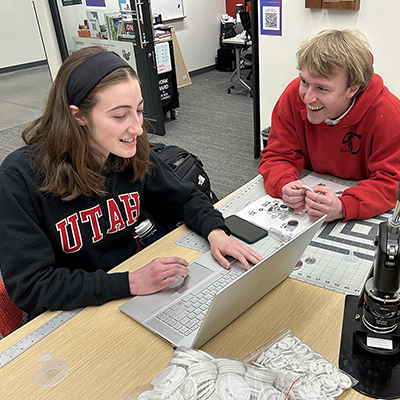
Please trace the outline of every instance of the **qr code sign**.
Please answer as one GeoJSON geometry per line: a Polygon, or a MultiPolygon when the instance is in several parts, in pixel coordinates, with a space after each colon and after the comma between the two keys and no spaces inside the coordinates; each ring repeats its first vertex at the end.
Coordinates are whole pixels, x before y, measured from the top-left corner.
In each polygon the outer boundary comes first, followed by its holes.
{"type": "Polygon", "coordinates": [[[278,30],[280,29],[279,22],[279,7],[263,7],[263,30],[278,30]]]}

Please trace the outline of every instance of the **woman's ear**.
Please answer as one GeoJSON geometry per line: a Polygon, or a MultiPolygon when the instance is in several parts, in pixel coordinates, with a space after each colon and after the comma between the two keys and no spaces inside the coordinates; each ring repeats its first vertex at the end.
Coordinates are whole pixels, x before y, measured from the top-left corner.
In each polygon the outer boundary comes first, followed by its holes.
{"type": "Polygon", "coordinates": [[[78,107],[74,105],[70,105],[69,108],[70,111],[73,118],[75,119],[78,124],[82,126],[87,125],[87,121],[86,120],[81,114],[78,107]]]}

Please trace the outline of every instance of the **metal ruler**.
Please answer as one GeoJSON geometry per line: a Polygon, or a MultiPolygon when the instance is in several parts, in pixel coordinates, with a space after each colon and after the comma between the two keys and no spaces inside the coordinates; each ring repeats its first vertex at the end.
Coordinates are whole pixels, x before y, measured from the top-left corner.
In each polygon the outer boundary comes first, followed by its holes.
{"type": "Polygon", "coordinates": [[[238,192],[233,195],[221,205],[218,209],[222,213],[225,218],[230,215],[235,213],[241,210],[248,205],[255,201],[259,198],[266,194],[263,184],[263,179],[261,175],[258,175],[250,181],[241,188],[238,192]]]}
{"type": "Polygon", "coordinates": [[[59,327],[71,319],[81,311],[85,308],[83,307],[67,311],[63,311],[41,326],[16,343],[0,354],[0,368],[4,367],[7,364],[47,336],[59,327]]]}

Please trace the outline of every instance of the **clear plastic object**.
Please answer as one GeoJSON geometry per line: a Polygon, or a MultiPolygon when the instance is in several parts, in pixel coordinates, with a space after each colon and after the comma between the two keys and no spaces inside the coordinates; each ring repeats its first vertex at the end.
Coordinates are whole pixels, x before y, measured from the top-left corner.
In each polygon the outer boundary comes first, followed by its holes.
{"type": "Polygon", "coordinates": [[[360,261],[358,257],[354,254],[354,250],[350,249],[349,252],[349,254],[343,257],[343,261],[349,264],[356,264],[360,261]]]}
{"type": "Polygon", "coordinates": [[[68,363],[62,360],[55,360],[50,352],[46,352],[40,356],[41,365],[35,372],[33,376],[33,380],[36,385],[40,387],[50,387],[56,385],[65,379],[69,372],[69,367],[68,363]]]}

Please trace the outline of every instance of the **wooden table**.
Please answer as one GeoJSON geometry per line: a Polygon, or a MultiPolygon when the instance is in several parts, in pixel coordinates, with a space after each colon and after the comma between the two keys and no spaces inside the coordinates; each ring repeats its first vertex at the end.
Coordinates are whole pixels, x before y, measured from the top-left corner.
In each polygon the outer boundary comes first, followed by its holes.
{"type": "MultiPolygon", "coordinates": [[[[152,378],[169,363],[174,351],[171,346],[120,311],[118,307],[129,299],[122,299],[97,307],[88,307],[29,349],[0,369],[0,399],[80,399],[133,399],[148,386],[152,378]],[[67,361],[71,369],[65,380],[51,388],[37,387],[33,382],[33,374],[40,365],[39,356],[46,352],[51,352],[54,358],[67,361]]],[[[220,355],[240,358],[265,342],[286,327],[298,338],[335,365],[338,360],[345,295],[288,278],[210,341],[203,346],[203,350],[220,355]]],[[[185,233],[186,227],[182,226],[117,267],[114,271],[135,270],[156,257],[181,256],[190,262],[202,253],[176,245],[174,241],[185,233]]],[[[46,312],[0,341],[0,354],[55,316],[58,312],[46,312]]],[[[351,388],[343,394],[339,399],[368,399],[351,388]]]]}

